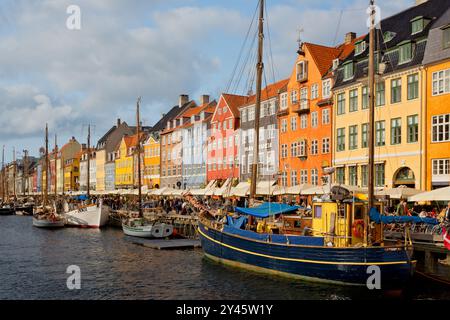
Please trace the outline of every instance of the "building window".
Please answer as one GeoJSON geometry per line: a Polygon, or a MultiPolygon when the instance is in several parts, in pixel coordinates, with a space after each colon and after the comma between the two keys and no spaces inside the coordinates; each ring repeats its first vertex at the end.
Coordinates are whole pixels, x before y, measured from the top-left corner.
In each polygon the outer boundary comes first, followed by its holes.
{"type": "Polygon", "coordinates": [[[287,187],[288,185],[287,172],[282,172],[281,180],[281,184],[283,187],[287,187]]]}
{"type": "Polygon", "coordinates": [[[303,109],[308,109],[308,102],[309,104],[308,97],[308,88],[306,87],[302,88],[301,87],[300,94],[300,109],[305,110],[303,109]]]}
{"type": "Polygon", "coordinates": [[[376,187],[384,187],[385,185],[385,164],[376,164],[375,167],[375,183],[376,187]]]}
{"type": "Polygon", "coordinates": [[[418,142],[418,134],[419,130],[418,121],[418,115],[407,116],[407,126],[408,124],[407,130],[408,138],[407,142],[409,143],[413,143],[418,142]]]}
{"type": "Polygon", "coordinates": [[[317,155],[318,153],[318,140],[312,140],[311,143],[311,154],[313,155],[317,155]]]}
{"type": "Polygon", "coordinates": [[[298,99],[298,91],[296,90],[292,90],[291,93],[291,103],[293,104],[297,103],[298,99]]]}
{"type": "Polygon", "coordinates": [[[319,95],[319,88],[318,84],[314,84],[313,86],[312,84],[311,91],[311,100],[313,100],[318,99],[319,95]]]}
{"type": "Polygon", "coordinates": [[[330,124],[330,109],[322,109],[322,125],[326,125],[330,124]]]}
{"type": "Polygon", "coordinates": [[[241,122],[243,123],[247,122],[247,109],[243,109],[241,112],[241,122]]]}
{"type": "Polygon", "coordinates": [[[288,94],[286,93],[282,93],[280,96],[281,104],[280,102],[280,107],[282,110],[287,109],[288,105],[288,94]]]}
{"type": "Polygon", "coordinates": [[[411,35],[422,32],[424,27],[424,21],[423,17],[418,17],[412,20],[411,21],[411,26],[412,30],[411,35]]]}
{"type": "Polygon", "coordinates": [[[412,59],[413,44],[410,42],[409,42],[399,46],[399,64],[410,62],[412,59]]]}
{"type": "Polygon", "coordinates": [[[355,44],[355,56],[360,54],[364,52],[366,49],[366,42],[364,41],[360,41],[355,44]]]}
{"type": "Polygon", "coordinates": [[[307,184],[308,182],[308,170],[304,169],[306,170],[301,170],[301,184],[307,184]]]}
{"type": "Polygon", "coordinates": [[[311,169],[311,184],[314,185],[318,185],[318,178],[319,178],[318,174],[318,170],[316,169],[311,169]]]}
{"type": "Polygon", "coordinates": [[[432,162],[432,173],[434,176],[439,175],[450,175],[450,158],[446,159],[433,159],[432,162]]]}
{"type": "Polygon", "coordinates": [[[376,106],[384,106],[385,104],[385,82],[383,81],[376,84],[376,106]]]}
{"type": "Polygon", "coordinates": [[[435,95],[446,94],[450,93],[450,69],[446,69],[448,70],[437,71],[439,72],[434,72],[432,75],[432,94],[435,95]]]}
{"type": "Polygon", "coordinates": [[[349,149],[352,150],[357,149],[358,145],[357,140],[358,138],[357,125],[354,125],[349,127],[349,149]]]}
{"type": "Polygon", "coordinates": [[[233,128],[233,119],[229,119],[229,124],[228,129],[232,130],[233,128]]]}
{"type": "Polygon", "coordinates": [[[385,121],[377,121],[375,124],[376,142],[376,146],[385,146],[385,121]]]}
{"type": "Polygon", "coordinates": [[[367,187],[368,183],[368,166],[366,165],[362,165],[361,168],[361,179],[362,187],[367,187]]]}
{"type": "Polygon", "coordinates": [[[344,64],[344,81],[348,80],[352,78],[353,78],[354,74],[354,64],[353,62],[349,62],[349,63],[344,64]]]}
{"type": "Polygon", "coordinates": [[[450,141],[450,114],[446,114],[444,115],[433,116],[432,118],[432,142],[446,142],[450,141]]]}
{"type": "Polygon", "coordinates": [[[340,167],[336,169],[336,183],[340,184],[344,184],[345,182],[345,169],[344,167],[340,167]]]}
{"type": "Polygon", "coordinates": [[[358,110],[358,89],[354,89],[349,92],[349,110],[350,112],[354,112],[358,110]]]}
{"type": "Polygon", "coordinates": [[[369,99],[368,92],[368,88],[367,86],[363,86],[362,89],[362,108],[363,110],[368,108],[370,106],[368,105],[369,99]]]}
{"type": "Polygon", "coordinates": [[[297,118],[298,117],[294,116],[290,118],[291,131],[296,131],[297,129],[297,118]]]}
{"type": "Polygon", "coordinates": [[[349,185],[354,186],[356,186],[358,181],[357,170],[357,166],[349,166],[349,171],[348,169],[349,177],[349,185]]]}
{"type": "Polygon", "coordinates": [[[345,151],[345,128],[340,128],[338,129],[337,130],[337,151],[345,151]]]}
{"type": "Polygon", "coordinates": [[[296,170],[292,170],[291,173],[291,186],[295,186],[298,185],[297,175],[297,171],[296,170]]]}
{"type": "Polygon", "coordinates": [[[337,110],[337,114],[340,115],[345,113],[345,93],[340,93],[339,95],[338,93],[337,110]]]}
{"type": "Polygon", "coordinates": [[[282,119],[281,122],[281,132],[283,133],[287,132],[287,119],[282,119]]]}
{"type": "Polygon", "coordinates": [[[443,49],[447,49],[450,48],[450,27],[446,27],[448,28],[443,29],[442,33],[443,35],[443,49]]]}
{"type": "Polygon", "coordinates": [[[288,154],[288,148],[287,144],[282,144],[281,149],[281,157],[283,158],[287,158],[288,154]]]}
{"type": "Polygon", "coordinates": [[[331,96],[331,79],[327,79],[327,80],[322,81],[322,96],[324,99],[332,97],[331,96]]]}
{"type": "Polygon", "coordinates": [[[298,143],[296,142],[292,143],[291,144],[291,157],[297,157],[298,155],[298,143]]]}
{"type": "Polygon", "coordinates": [[[307,125],[308,119],[306,114],[302,114],[300,118],[300,128],[302,129],[306,129],[307,127],[307,125]]]}
{"type": "Polygon", "coordinates": [[[391,119],[391,145],[394,145],[401,144],[401,118],[394,118],[396,119],[391,119]]]}
{"type": "Polygon", "coordinates": [[[323,138],[322,141],[322,153],[325,154],[329,153],[330,151],[330,138],[323,138]]]}
{"type": "Polygon", "coordinates": [[[399,79],[395,79],[391,80],[391,104],[401,102],[401,78],[397,78],[399,79]]]}
{"type": "Polygon", "coordinates": [[[383,36],[383,40],[385,44],[386,43],[392,40],[396,35],[396,34],[395,32],[387,31],[386,31],[383,36]]]}
{"type": "Polygon", "coordinates": [[[307,61],[300,61],[297,65],[297,80],[299,81],[303,81],[307,80],[307,61]]]}
{"type": "Polygon", "coordinates": [[[414,75],[409,75],[407,81],[408,81],[407,92],[407,99],[410,100],[417,99],[419,95],[419,78],[418,74],[412,74],[414,75]]]}
{"type": "Polygon", "coordinates": [[[318,112],[316,111],[311,113],[311,126],[312,128],[316,128],[318,125],[318,112]]]}
{"type": "MultiPolygon", "coordinates": [[[[255,109],[256,108],[252,107],[248,109],[248,121],[252,121],[255,120],[255,109]]],[[[220,128],[219,129],[220,131],[220,128]]]]}

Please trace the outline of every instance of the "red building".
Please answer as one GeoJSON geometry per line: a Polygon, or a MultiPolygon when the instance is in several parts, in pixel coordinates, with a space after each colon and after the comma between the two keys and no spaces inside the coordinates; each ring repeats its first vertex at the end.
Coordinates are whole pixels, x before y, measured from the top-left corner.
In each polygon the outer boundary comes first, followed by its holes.
{"type": "Polygon", "coordinates": [[[218,102],[214,113],[211,120],[211,131],[208,143],[208,154],[207,181],[216,180],[224,180],[230,178],[239,178],[239,159],[238,155],[239,135],[239,112],[238,107],[244,105],[248,100],[249,97],[229,94],[222,94],[218,102]]]}

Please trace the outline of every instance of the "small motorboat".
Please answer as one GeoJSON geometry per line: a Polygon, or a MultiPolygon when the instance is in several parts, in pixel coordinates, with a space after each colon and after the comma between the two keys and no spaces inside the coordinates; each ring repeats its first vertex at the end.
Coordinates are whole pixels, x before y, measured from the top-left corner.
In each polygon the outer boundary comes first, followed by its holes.
{"type": "Polygon", "coordinates": [[[13,215],[15,214],[15,210],[14,207],[8,205],[4,205],[6,206],[0,207],[0,215],[13,215]]]}
{"type": "Polygon", "coordinates": [[[59,228],[64,227],[65,223],[65,219],[60,215],[56,214],[54,208],[50,207],[44,207],[46,208],[39,207],[36,211],[33,216],[33,226],[40,228],[59,228]]]}
{"type": "Polygon", "coordinates": [[[124,233],[129,236],[144,238],[165,238],[171,236],[173,233],[173,225],[156,221],[152,222],[148,222],[140,218],[130,219],[127,221],[122,222],[122,228],[124,233]]]}
{"type": "Polygon", "coordinates": [[[15,209],[15,213],[16,215],[27,216],[32,216],[33,214],[33,212],[34,206],[30,204],[23,204],[25,205],[16,206],[15,209]]]}

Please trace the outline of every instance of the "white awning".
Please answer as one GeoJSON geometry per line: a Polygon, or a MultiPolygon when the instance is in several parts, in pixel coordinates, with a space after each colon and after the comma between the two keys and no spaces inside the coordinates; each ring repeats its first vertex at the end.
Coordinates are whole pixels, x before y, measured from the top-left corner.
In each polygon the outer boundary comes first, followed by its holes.
{"type": "Polygon", "coordinates": [[[230,196],[232,196],[245,197],[249,195],[250,185],[248,182],[241,182],[235,187],[231,188],[230,192],[230,196]]]}
{"type": "Polygon", "coordinates": [[[331,185],[331,189],[329,185],[318,186],[311,188],[303,190],[299,193],[302,195],[320,195],[329,194],[332,188],[336,186],[338,186],[346,189],[354,193],[367,193],[367,189],[362,188],[355,186],[350,186],[341,184],[337,184],[335,183],[331,185]]]}
{"type": "Polygon", "coordinates": [[[276,180],[270,180],[266,181],[260,181],[257,183],[256,190],[256,194],[259,195],[272,195],[273,193],[276,189],[274,186],[276,184],[276,180]]]}
{"type": "Polygon", "coordinates": [[[421,193],[425,192],[423,191],[411,188],[404,186],[400,186],[396,188],[387,189],[375,192],[375,195],[380,196],[388,196],[393,199],[401,199],[410,197],[420,193],[421,193]]]}
{"type": "Polygon", "coordinates": [[[450,187],[443,187],[445,188],[434,189],[436,190],[420,193],[412,196],[407,200],[416,202],[417,201],[450,201],[450,187]]]}

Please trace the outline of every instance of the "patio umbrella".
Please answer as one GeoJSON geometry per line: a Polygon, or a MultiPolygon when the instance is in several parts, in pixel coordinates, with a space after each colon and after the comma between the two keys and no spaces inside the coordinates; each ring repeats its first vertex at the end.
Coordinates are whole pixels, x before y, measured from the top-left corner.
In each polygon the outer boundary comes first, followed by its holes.
{"type": "Polygon", "coordinates": [[[412,202],[425,201],[450,201],[450,187],[444,187],[446,188],[442,188],[436,189],[432,191],[420,193],[412,196],[407,199],[412,202]]]}

